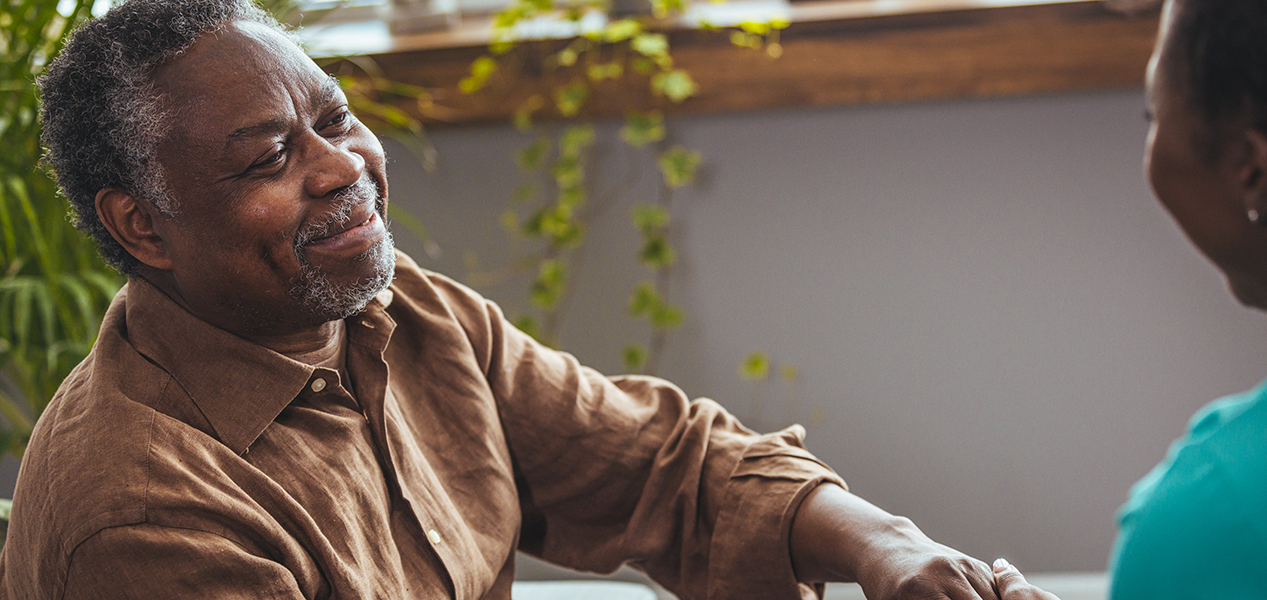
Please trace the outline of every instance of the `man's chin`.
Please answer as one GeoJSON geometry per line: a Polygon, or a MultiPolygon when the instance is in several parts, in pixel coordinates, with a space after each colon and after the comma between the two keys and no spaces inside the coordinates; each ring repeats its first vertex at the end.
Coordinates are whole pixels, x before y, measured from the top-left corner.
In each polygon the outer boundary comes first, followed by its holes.
{"type": "Polygon", "coordinates": [[[380,242],[334,273],[320,266],[301,261],[302,275],[290,291],[291,297],[299,301],[305,309],[326,320],[341,319],[360,313],[373,298],[390,284],[394,275],[395,259],[393,239],[389,231],[380,242]]]}

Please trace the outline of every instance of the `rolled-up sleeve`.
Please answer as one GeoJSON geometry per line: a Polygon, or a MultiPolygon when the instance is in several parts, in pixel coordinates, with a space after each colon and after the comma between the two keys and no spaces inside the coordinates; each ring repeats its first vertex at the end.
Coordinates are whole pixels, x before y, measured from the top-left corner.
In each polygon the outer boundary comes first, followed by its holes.
{"type": "Polygon", "coordinates": [[[592,572],[612,572],[625,563],[640,569],[679,596],[687,600],[759,598],[763,600],[799,600],[820,595],[822,590],[797,583],[790,558],[789,533],[798,506],[813,488],[826,481],[844,486],[844,481],[803,447],[804,429],[797,425],[766,436],[750,431],[720,405],[709,399],[691,400],[672,383],[651,377],[633,376],[609,378],[583,366],[571,355],[546,348],[512,327],[494,304],[483,302],[482,315],[473,310],[461,316],[495,397],[514,463],[525,518],[520,548],[560,565],[592,572]]]}

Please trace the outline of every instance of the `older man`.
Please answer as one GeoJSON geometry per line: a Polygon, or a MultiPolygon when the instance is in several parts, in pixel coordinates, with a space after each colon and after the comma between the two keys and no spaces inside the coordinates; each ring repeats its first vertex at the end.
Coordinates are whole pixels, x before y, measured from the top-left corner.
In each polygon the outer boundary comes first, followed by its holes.
{"type": "Polygon", "coordinates": [[[1050,598],[1001,566],[998,580],[984,564],[930,541],[918,529],[848,493],[836,475],[802,448],[799,427],[763,437],[744,428],[714,402],[689,400],[668,382],[642,377],[606,378],[514,330],[491,302],[396,253],[383,219],[387,192],[384,150],[351,113],[339,87],[307,58],[272,19],[242,0],[134,0],[79,29],[42,82],[48,154],[83,229],[97,240],[106,259],[130,278],[104,319],[97,347],[65,383],[39,423],[22,466],[7,543],[0,557],[0,595],[16,598],[509,598],[516,548],[574,568],[605,572],[632,563],[684,598],[807,598],[819,581],[857,580],[872,598],[1050,598]]]}

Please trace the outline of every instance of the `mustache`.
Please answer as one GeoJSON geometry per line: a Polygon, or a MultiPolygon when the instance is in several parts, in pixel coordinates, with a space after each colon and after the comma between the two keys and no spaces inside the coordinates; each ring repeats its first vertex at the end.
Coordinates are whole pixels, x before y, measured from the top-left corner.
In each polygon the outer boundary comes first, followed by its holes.
{"type": "Polygon", "coordinates": [[[333,204],[328,213],[301,228],[295,237],[294,248],[299,254],[303,247],[313,240],[322,238],[335,228],[347,223],[353,210],[372,201],[375,211],[382,215],[385,202],[381,188],[368,174],[363,174],[357,182],[337,192],[333,199],[333,204]]]}

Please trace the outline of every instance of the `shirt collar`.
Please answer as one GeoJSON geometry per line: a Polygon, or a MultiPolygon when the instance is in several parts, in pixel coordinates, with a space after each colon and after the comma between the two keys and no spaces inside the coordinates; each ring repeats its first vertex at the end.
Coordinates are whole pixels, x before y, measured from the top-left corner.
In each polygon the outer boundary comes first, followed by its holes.
{"type": "MultiPolygon", "coordinates": [[[[206,418],[222,443],[238,454],[242,454],[290,403],[307,388],[315,370],[312,366],[299,362],[212,325],[191,314],[146,280],[133,277],[127,286],[126,319],[129,340],[137,350],[168,372],[206,418]]],[[[392,298],[391,290],[384,290],[371,303],[364,318],[380,315],[392,298]]]]}

